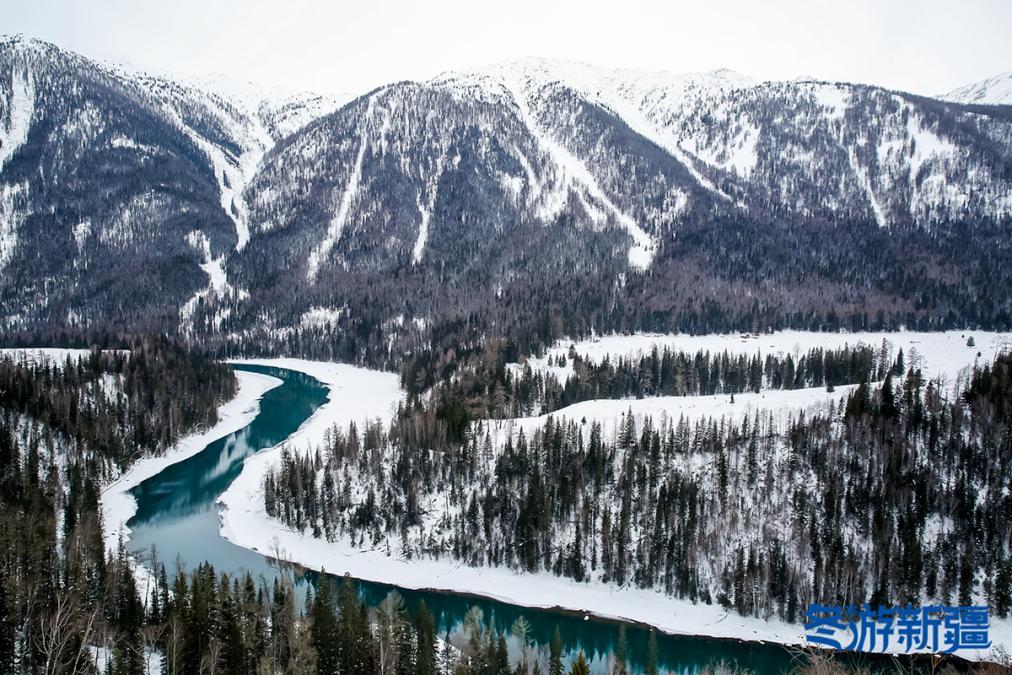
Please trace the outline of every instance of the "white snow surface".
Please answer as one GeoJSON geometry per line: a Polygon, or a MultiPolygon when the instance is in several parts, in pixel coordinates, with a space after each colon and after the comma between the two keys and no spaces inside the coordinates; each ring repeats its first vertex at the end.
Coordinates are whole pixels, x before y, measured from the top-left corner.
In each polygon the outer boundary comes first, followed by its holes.
{"type": "Polygon", "coordinates": [[[778,423],[803,410],[809,413],[826,411],[831,403],[840,403],[857,385],[837,386],[834,392],[829,392],[823,387],[788,390],[768,390],[757,393],[751,392],[697,396],[676,396],[648,397],[641,399],[600,399],[579,402],[544,415],[504,420],[485,420],[477,424],[492,435],[497,447],[501,447],[508,436],[516,440],[521,430],[529,440],[536,429],[543,427],[549,417],[557,421],[568,420],[581,424],[585,438],[589,437],[591,424],[596,421],[601,423],[602,438],[609,442],[615,442],[622,416],[631,413],[640,428],[645,417],[650,417],[657,428],[666,428],[667,422],[677,423],[682,417],[691,424],[703,418],[726,419],[739,423],[746,417],[753,418],[757,413],[764,418],[772,415],[778,423]]]}
{"type": "MultiPolygon", "coordinates": [[[[982,331],[829,333],[801,331],[782,331],[769,334],[690,335],[670,334],[612,335],[574,342],[562,340],[549,350],[544,357],[527,359],[534,371],[550,373],[563,382],[573,373],[572,361],[568,359],[565,367],[547,365],[573,350],[588,362],[599,363],[607,356],[611,361],[648,354],[654,347],[693,354],[701,351],[713,354],[779,356],[806,354],[812,348],[836,349],[863,344],[879,349],[887,339],[892,359],[902,348],[906,367],[918,366],[927,378],[940,378],[944,387],[962,387],[975,365],[989,364],[999,354],[1012,348],[1012,334],[982,331]],[[967,341],[972,335],[976,346],[968,347],[967,341]]],[[[847,385],[828,392],[824,387],[737,393],[732,403],[730,394],[651,397],[640,399],[603,399],[578,402],[544,415],[504,420],[487,420],[481,423],[500,445],[509,437],[516,438],[522,430],[528,437],[550,417],[584,423],[588,435],[592,422],[601,422],[603,438],[613,441],[622,416],[631,412],[638,424],[649,415],[655,424],[676,423],[682,416],[691,423],[703,417],[725,418],[738,422],[747,416],[772,414],[778,422],[803,410],[809,413],[826,411],[831,404],[839,404],[856,385],[847,385]]],[[[509,363],[508,367],[516,373],[523,366],[509,363]]]]}
{"type": "Polygon", "coordinates": [[[7,104],[7,120],[0,128],[0,174],[4,165],[22,145],[26,144],[34,112],[35,97],[34,80],[31,72],[23,70],[11,70],[11,94],[7,104]]]}
{"type": "Polygon", "coordinates": [[[346,309],[341,308],[314,306],[302,314],[299,325],[303,328],[336,326],[346,309]]]}
{"type": "Polygon", "coordinates": [[[210,443],[247,426],[259,413],[259,401],[266,392],[282,384],[277,378],[255,373],[235,371],[239,386],[236,397],[218,408],[219,422],[209,429],[184,437],[162,455],[146,457],[137,461],[122,475],[102,490],[101,503],[107,551],[115,552],[121,532],[125,541],[129,539],[129,530],[125,525],[136,512],[136,501],[129,491],[145,480],[156,475],[167,467],[184,460],[198,453],[210,443]]]}
{"type": "Polygon", "coordinates": [[[1012,332],[999,332],[972,330],[953,330],[941,332],[898,331],[894,332],[822,332],[786,330],[766,334],[746,333],[694,335],[641,333],[626,335],[615,334],[576,341],[563,339],[547,351],[545,357],[527,359],[533,369],[546,368],[548,359],[566,355],[571,347],[583,358],[598,363],[607,355],[611,360],[648,354],[653,347],[689,353],[703,352],[754,355],[774,355],[803,354],[814,348],[835,349],[862,344],[878,348],[888,339],[894,353],[903,348],[907,367],[912,366],[911,355],[914,350],[923,361],[920,365],[927,378],[944,375],[952,380],[968,373],[980,352],[980,363],[989,363],[1001,352],[1012,349],[1012,332]],[[976,346],[970,347],[966,344],[971,336],[976,346]]]}
{"type": "Polygon", "coordinates": [[[10,356],[17,361],[24,361],[32,364],[47,362],[52,365],[61,366],[66,362],[68,358],[75,361],[90,355],[90,350],[85,349],[51,348],[33,348],[0,348],[0,358],[10,356]]]}

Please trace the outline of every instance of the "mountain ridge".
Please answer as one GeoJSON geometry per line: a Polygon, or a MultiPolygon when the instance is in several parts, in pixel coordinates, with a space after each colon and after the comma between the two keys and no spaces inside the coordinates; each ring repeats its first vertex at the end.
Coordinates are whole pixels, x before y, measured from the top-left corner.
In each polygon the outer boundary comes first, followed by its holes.
{"type": "MultiPolygon", "coordinates": [[[[539,314],[559,311],[570,334],[624,327],[689,328],[784,320],[830,326],[858,310],[860,296],[889,322],[1005,321],[1001,301],[978,308],[971,296],[986,277],[965,279],[949,239],[974,252],[1007,225],[1012,211],[1012,118],[1000,107],[969,106],[867,86],[814,81],[758,82],[726,70],[685,75],[605,69],[537,58],[385,85],[348,101],[296,99],[284,119],[256,93],[114,69],[40,41],[0,40],[0,266],[0,320],[8,330],[79,330],[138,322],[216,345],[301,343],[313,335],[350,360],[388,358],[471,314],[486,332],[548,335],[539,314]],[[873,276],[857,253],[890,268],[873,276]],[[41,260],[49,273],[41,278],[32,271],[41,260]],[[918,269],[927,291],[914,290],[918,269]]],[[[1004,246],[991,246],[981,255],[1000,265],[1004,246]]]]}
{"type": "Polygon", "coordinates": [[[964,85],[938,97],[938,98],[955,102],[969,104],[996,105],[1012,105],[1012,69],[986,79],[964,85]]]}

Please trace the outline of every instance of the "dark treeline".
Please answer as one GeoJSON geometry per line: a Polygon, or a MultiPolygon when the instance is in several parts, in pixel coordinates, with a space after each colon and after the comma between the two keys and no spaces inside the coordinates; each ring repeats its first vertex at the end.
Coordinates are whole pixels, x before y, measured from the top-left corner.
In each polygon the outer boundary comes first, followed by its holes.
{"type": "Polygon", "coordinates": [[[121,467],[138,453],[159,451],[175,442],[182,433],[197,426],[214,424],[217,420],[217,406],[236,395],[236,379],[228,366],[188,352],[162,337],[134,337],[122,343],[123,349],[105,350],[93,346],[89,356],[82,359],[72,358],[62,363],[29,363],[9,356],[0,360],[0,405],[3,409],[26,415],[55,433],[63,434],[78,444],[95,450],[121,467]]]}
{"type": "Polygon", "coordinates": [[[607,354],[599,364],[582,357],[572,345],[566,355],[548,355],[548,367],[568,367],[568,376],[563,383],[552,369],[535,369],[506,342],[489,341],[482,350],[461,361],[464,367],[435,366],[446,376],[439,383],[430,377],[431,368],[415,369],[416,361],[405,365],[401,372],[401,382],[411,406],[421,407],[420,397],[431,392],[438,418],[445,422],[452,438],[459,440],[469,421],[485,418],[506,418],[545,414],[584,400],[695,395],[732,394],[769,389],[794,389],[826,386],[830,391],[836,386],[881,380],[888,371],[903,372],[906,359],[901,349],[892,364],[887,343],[880,350],[864,345],[834,349],[813,348],[804,354],[753,356],[703,352],[692,354],[654,346],[649,353],[633,357],[620,357],[613,361],[607,354]],[[519,367],[508,365],[511,358],[522,362],[519,367]]]}
{"type": "Polygon", "coordinates": [[[140,337],[129,340],[130,352],[108,352],[95,348],[87,357],[58,364],[17,362],[10,358],[0,359],[0,673],[51,673],[92,672],[91,645],[101,642],[129,645],[122,657],[134,665],[111,672],[139,672],[136,628],[144,613],[124,550],[113,556],[106,555],[99,501],[101,485],[143,452],[156,452],[191,430],[215,422],[218,405],[234,395],[237,380],[227,367],[188,353],[162,338],[140,337]]]}
{"type": "Polygon", "coordinates": [[[756,415],[735,423],[726,419],[637,420],[630,413],[607,437],[600,425],[552,419],[530,436],[509,436],[500,451],[495,449],[495,421],[455,442],[433,409],[408,411],[386,431],[378,426],[334,432],[326,446],[310,454],[284,453],[280,464],[264,478],[267,512],[296,529],[362,546],[385,548],[400,556],[434,558],[534,572],[546,571],[576,580],[658,589],[672,596],[733,607],[742,614],[798,620],[802,608],[815,601],[833,604],[986,603],[1001,617],[1012,609],[1012,493],[1012,357],[1002,356],[991,366],[976,370],[965,392],[953,399],[914,369],[891,368],[878,389],[863,382],[839,405],[817,414],[796,414],[785,421],[756,415]]]}
{"type": "Polygon", "coordinates": [[[651,270],[639,274],[609,262],[613,256],[596,258],[589,272],[576,274],[556,262],[525,267],[522,274],[498,270],[496,259],[488,261],[488,269],[399,269],[387,272],[342,271],[333,284],[312,289],[282,276],[270,291],[271,325],[257,324],[264,304],[205,308],[210,318],[227,309],[232,313],[223,326],[231,335],[208,333],[199,342],[219,355],[255,353],[297,355],[339,360],[409,373],[424,389],[466,370],[491,342],[510,354],[506,362],[541,351],[561,339],[633,331],[698,334],[771,331],[789,329],[820,331],[937,330],[955,328],[1005,329],[1012,324],[1012,300],[986,290],[1012,285],[1009,241],[1012,224],[941,224],[931,231],[833,223],[752,222],[748,218],[732,217],[681,224],[678,236],[663,244],[651,270]],[[314,304],[342,308],[340,317],[324,325],[301,325],[302,313],[314,304]],[[615,283],[621,273],[626,284],[615,283]]]}
{"type": "Polygon", "coordinates": [[[346,362],[409,373],[422,389],[446,381],[484,355],[488,342],[507,353],[506,362],[514,362],[523,354],[538,353],[561,339],[633,331],[694,334],[773,331],[787,328],[818,331],[935,330],[954,328],[1007,329],[1012,323],[1012,299],[988,290],[1012,285],[1012,222],[940,224],[930,230],[827,223],[753,222],[746,218],[732,216],[682,225],[678,236],[664,243],[651,270],[641,273],[628,270],[599,248],[579,274],[556,262],[527,266],[521,274],[500,269],[491,253],[477,268],[409,266],[390,270],[350,270],[338,272],[332,283],[307,288],[297,265],[269,276],[270,283],[244,300],[231,296],[201,300],[192,330],[179,328],[179,309],[204,280],[200,277],[172,308],[158,307],[123,316],[113,323],[95,316],[85,327],[67,325],[63,318],[72,307],[53,298],[53,322],[21,328],[15,326],[0,337],[0,345],[30,340],[49,346],[81,345],[100,330],[121,330],[124,326],[173,332],[212,356],[293,355],[346,362]],[[304,314],[316,305],[339,310],[339,315],[323,323],[303,323],[304,314]]]}
{"type": "MultiPolygon", "coordinates": [[[[489,403],[488,417],[515,417],[552,412],[571,404],[585,400],[697,395],[732,394],[761,391],[765,389],[797,389],[809,387],[832,387],[882,379],[885,375],[883,364],[878,363],[878,351],[872,347],[861,345],[834,350],[813,348],[806,354],[764,357],[703,352],[693,354],[654,347],[649,354],[636,357],[621,357],[613,361],[606,355],[599,364],[584,359],[571,347],[568,354],[549,358],[549,366],[571,367],[571,373],[563,384],[552,372],[534,370],[525,364],[516,374],[506,370],[502,382],[493,381],[487,390],[489,403]]],[[[902,350],[898,357],[898,368],[903,369],[902,350]]]]}

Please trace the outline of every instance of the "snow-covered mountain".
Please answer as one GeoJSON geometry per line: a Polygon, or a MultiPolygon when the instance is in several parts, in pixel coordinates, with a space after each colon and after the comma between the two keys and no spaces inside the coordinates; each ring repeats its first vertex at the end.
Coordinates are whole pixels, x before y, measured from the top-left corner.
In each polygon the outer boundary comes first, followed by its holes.
{"type": "Polygon", "coordinates": [[[762,205],[793,216],[849,219],[873,217],[880,226],[895,224],[928,226],[932,221],[957,219],[964,211],[1001,218],[1012,212],[1004,164],[1010,150],[1007,121],[994,122],[931,104],[921,97],[871,87],[808,80],[760,83],[729,71],[684,75],[603,70],[583,65],[536,60],[501,65],[462,77],[443,77],[449,81],[519,82],[528,97],[565,87],[613,112],[635,132],[655,143],[687,168],[699,186],[732,203],[762,205]],[[986,146],[992,133],[1000,146],[989,152],[959,146],[969,139],[957,140],[957,126],[970,127],[986,146]]]}
{"type": "Polygon", "coordinates": [[[2,324],[9,330],[42,322],[74,326],[107,319],[110,302],[127,315],[167,314],[178,321],[177,305],[197,296],[209,283],[221,289],[225,255],[244,246],[248,239],[243,192],[267,149],[317,117],[338,108],[344,99],[302,94],[273,95],[212,80],[185,82],[100,64],[41,41],[15,36],[0,39],[0,255],[2,324]]]}
{"type": "MultiPolygon", "coordinates": [[[[393,84],[364,96],[270,155],[249,189],[251,229],[275,250],[281,240],[292,240],[292,256],[279,265],[300,267],[307,282],[315,284],[327,268],[397,268],[433,259],[449,266],[524,227],[554,227],[562,240],[568,227],[586,239],[605,231],[622,237],[629,268],[648,270],[663,241],[672,238],[685,220],[730,213],[805,220],[873,223],[880,227],[922,227],[965,219],[1003,220],[1012,212],[1012,187],[1006,166],[1012,150],[1012,126],[1006,117],[988,117],[924,98],[871,87],[820,82],[759,83],[727,71],[679,76],[602,70],[576,64],[529,60],[443,75],[428,82],[393,84]]],[[[267,250],[255,255],[258,268],[267,250]]]]}
{"type": "MultiPolygon", "coordinates": [[[[113,306],[117,322],[182,328],[192,336],[294,335],[326,316],[329,329],[368,335],[415,331],[447,317],[473,311],[504,331],[529,311],[545,312],[556,300],[574,322],[601,321],[669,322],[715,314],[700,307],[699,287],[722,313],[811,316],[874,302],[883,314],[959,317],[986,277],[967,282],[958,273],[960,255],[1002,256],[1006,247],[986,244],[1012,215],[1012,113],[859,85],[816,81],[758,82],[729,71],[680,75],[604,69],[565,62],[530,59],[387,85],[354,99],[272,91],[215,77],[178,78],[107,67],[41,42],[16,38],[0,42],[0,317],[8,328],[105,323],[113,306]],[[930,297],[913,298],[914,278],[930,284],[930,297]],[[641,305],[649,297],[649,318],[620,307],[641,305]],[[868,257],[889,273],[869,273],[868,257]]],[[[972,310],[978,321],[1004,312],[992,306],[972,310]]]]}
{"type": "Polygon", "coordinates": [[[241,250],[249,240],[244,190],[257,170],[264,155],[278,141],[294,133],[314,119],[332,112],[350,100],[352,96],[323,96],[305,92],[295,92],[259,87],[252,83],[238,82],[222,76],[190,77],[184,78],[146,74],[142,72],[119,71],[122,77],[141,86],[162,103],[164,113],[204,151],[211,163],[219,189],[222,207],[235,223],[237,235],[236,250],[241,250]]]}
{"type": "Polygon", "coordinates": [[[1012,105],[1012,69],[990,78],[960,87],[940,97],[945,100],[967,104],[998,105],[1012,105]]]}

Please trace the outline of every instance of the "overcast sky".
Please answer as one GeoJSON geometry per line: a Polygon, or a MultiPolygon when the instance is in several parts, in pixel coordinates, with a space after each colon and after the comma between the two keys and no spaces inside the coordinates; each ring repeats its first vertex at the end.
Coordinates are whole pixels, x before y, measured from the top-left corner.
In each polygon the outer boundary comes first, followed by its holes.
{"type": "Polygon", "coordinates": [[[1012,0],[697,0],[689,2],[506,0],[393,1],[255,0],[0,0],[0,32],[31,34],[98,59],[124,61],[143,68],[198,74],[218,73],[241,79],[297,89],[359,93],[390,81],[429,78],[441,72],[529,56],[562,58],[607,66],[690,72],[726,67],[759,79],[788,79],[800,76],[869,83],[931,95],[1012,69],[1012,0]]]}

